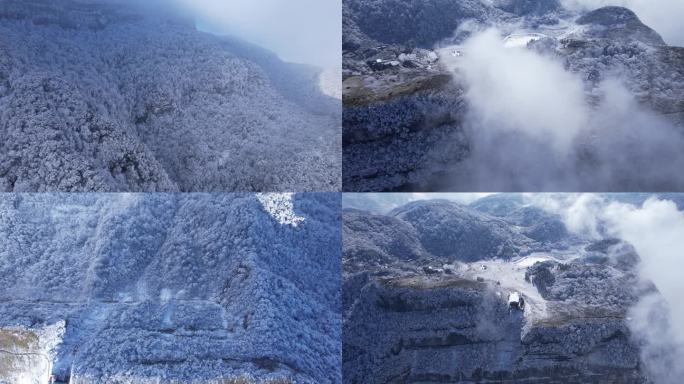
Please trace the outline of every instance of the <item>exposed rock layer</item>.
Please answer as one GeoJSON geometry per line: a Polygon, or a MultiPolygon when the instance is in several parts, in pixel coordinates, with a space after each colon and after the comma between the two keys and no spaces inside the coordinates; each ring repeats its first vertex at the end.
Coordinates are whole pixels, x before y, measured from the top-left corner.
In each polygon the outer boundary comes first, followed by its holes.
{"type": "Polygon", "coordinates": [[[527,205],[517,196],[492,196],[467,206],[445,201],[418,201],[398,208],[387,214],[373,214],[358,210],[345,210],[343,237],[343,375],[345,383],[467,383],[490,382],[543,383],[648,383],[641,367],[639,343],[632,338],[626,312],[639,296],[653,287],[635,289],[638,280],[634,269],[639,259],[632,247],[614,238],[595,241],[570,235],[558,217],[527,205]],[[526,301],[524,311],[508,309],[508,293],[520,291],[526,301]],[[562,230],[540,231],[537,227],[543,223],[558,223],[562,230]]]}

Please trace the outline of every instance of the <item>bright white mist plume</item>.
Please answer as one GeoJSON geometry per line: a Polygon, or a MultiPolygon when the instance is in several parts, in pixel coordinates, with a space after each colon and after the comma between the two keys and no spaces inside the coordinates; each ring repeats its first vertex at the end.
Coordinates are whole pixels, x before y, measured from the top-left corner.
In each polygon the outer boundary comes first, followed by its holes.
{"type": "Polygon", "coordinates": [[[468,40],[463,48],[467,53],[462,60],[461,69],[469,85],[467,96],[471,108],[484,126],[500,130],[521,131],[541,140],[548,140],[558,150],[564,152],[568,150],[572,141],[581,130],[587,126],[587,118],[582,83],[580,79],[565,71],[561,64],[527,49],[510,49],[505,47],[499,31],[495,29],[489,29],[468,40]],[[506,102],[493,102],[495,98],[506,102]]]}
{"type": "Polygon", "coordinates": [[[168,0],[197,15],[199,27],[207,31],[219,34],[232,34],[273,51],[286,61],[310,64],[324,68],[339,67],[341,63],[341,0],[168,0]]]}
{"type": "Polygon", "coordinates": [[[618,78],[610,78],[591,90],[578,74],[570,72],[554,56],[526,47],[508,47],[503,43],[501,34],[496,28],[474,33],[463,45],[463,55],[455,65],[456,75],[465,86],[468,109],[464,123],[471,139],[471,154],[458,168],[452,184],[470,190],[524,191],[529,190],[601,191],[618,189],[625,191],[684,189],[684,179],[676,177],[684,167],[684,137],[672,123],[640,106],[618,78]]]}
{"type": "Polygon", "coordinates": [[[633,245],[641,259],[638,269],[642,281],[654,283],[659,293],[644,297],[630,309],[628,326],[642,345],[642,359],[645,367],[656,384],[680,384],[684,370],[684,322],[684,280],[681,276],[681,266],[684,259],[684,212],[678,210],[675,202],[651,198],[640,206],[613,201],[609,202],[597,195],[585,194],[581,195],[568,195],[564,198],[553,195],[531,195],[532,202],[563,217],[568,229],[574,232],[595,237],[605,236],[621,238],[633,245]]]}

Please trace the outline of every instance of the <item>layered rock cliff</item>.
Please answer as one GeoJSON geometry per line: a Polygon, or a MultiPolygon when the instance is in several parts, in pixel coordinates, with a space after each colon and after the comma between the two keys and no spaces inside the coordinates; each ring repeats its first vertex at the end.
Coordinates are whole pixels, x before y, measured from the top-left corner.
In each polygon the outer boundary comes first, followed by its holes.
{"type": "MultiPolygon", "coordinates": [[[[552,190],[680,190],[684,181],[659,175],[656,168],[666,168],[667,160],[654,160],[659,151],[676,152],[669,143],[681,149],[684,96],[679,90],[684,82],[684,48],[667,45],[656,31],[657,25],[646,26],[631,10],[620,7],[606,7],[579,14],[563,8],[559,1],[445,1],[348,0],[344,2],[343,75],[343,136],[344,190],[349,191],[426,190],[470,191],[477,190],[535,191],[552,190]],[[496,135],[498,121],[472,118],[472,100],[467,96],[471,85],[464,79],[460,61],[470,53],[461,47],[474,35],[492,26],[498,29],[503,44],[531,50],[560,65],[583,84],[588,114],[607,115],[606,111],[594,111],[603,98],[602,83],[618,78],[628,90],[618,106],[625,110],[642,108],[655,116],[647,121],[640,121],[637,115],[630,117],[635,132],[612,134],[614,124],[623,117],[606,117],[583,127],[593,132],[579,138],[570,155],[563,153],[545,155],[528,162],[516,160],[530,153],[545,153],[548,149],[534,140],[526,141],[524,127],[510,135],[496,135]],[[630,177],[623,175],[636,167],[646,170],[630,177]],[[544,164],[536,173],[527,171],[537,164],[544,164]],[[622,137],[645,136],[633,142],[622,137]],[[640,151],[624,151],[631,147],[640,151]]],[[[527,122],[537,121],[537,113],[547,107],[539,105],[539,110],[525,117],[527,122]]],[[[512,103],[493,94],[490,102],[501,104],[512,103]]],[[[511,70],[510,76],[529,76],[534,82],[534,72],[521,75],[511,70]]],[[[516,63],[493,62],[491,67],[512,65],[516,63]]],[[[546,127],[550,130],[568,128],[546,127]]]]}
{"type": "Polygon", "coordinates": [[[628,310],[640,296],[655,289],[640,284],[634,267],[640,259],[631,246],[617,239],[592,240],[553,231],[531,238],[528,230],[543,221],[562,224],[557,217],[524,204],[515,198],[497,197],[484,199],[469,206],[445,201],[418,201],[384,214],[373,214],[357,210],[346,210],[344,214],[343,263],[343,375],[345,383],[475,383],[498,382],[535,383],[649,383],[642,368],[639,341],[631,335],[628,310]],[[525,299],[523,310],[510,309],[508,299],[514,291],[525,299]]]}

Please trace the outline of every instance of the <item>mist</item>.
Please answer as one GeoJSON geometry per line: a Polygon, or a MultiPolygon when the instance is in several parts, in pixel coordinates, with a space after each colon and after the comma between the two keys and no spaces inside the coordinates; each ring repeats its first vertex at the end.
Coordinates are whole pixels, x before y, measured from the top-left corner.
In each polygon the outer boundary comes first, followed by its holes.
{"type": "Polygon", "coordinates": [[[455,77],[465,85],[468,108],[464,124],[471,139],[471,156],[458,167],[451,184],[460,190],[541,191],[632,191],[649,190],[653,191],[680,190],[684,187],[684,179],[676,177],[684,167],[684,137],[671,122],[639,105],[616,74],[594,87],[584,82],[580,75],[568,71],[558,59],[542,50],[523,47],[508,47],[503,44],[501,31],[489,29],[475,34],[464,43],[462,59],[455,66],[455,77]]]}
{"type": "Polygon", "coordinates": [[[640,207],[612,202],[605,208],[604,215],[610,232],[632,244],[641,258],[639,273],[643,280],[653,282],[660,294],[644,297],[630,312],[632,320],[629,326],[644,344],[642,356],[651,375],[657,383],[670,384],[680,383],[684,368],[681,363],[684,359],[684,302],[681,296],[684,291],[684,281],[681,277],[682,248],[684,250],[684,215],[673,202],[653,198],[648,200],[640,207]]]}
{"type": "Polygon", "coordinates": [[[684,20],[684,1],[678,0],[560,0],[566,8],[577,11],[582,11],[593,10],[601,7],[610,5],[627,7],[636,13],[639,18],[647,25],[659,32],[667,43],[671,45],[684,46],[684,28],[682,28],[682,20],[684,20]]]}
{"type": "Polygon", "coordinates": [[[470,38],[463,48],[466,54],[461,66],[462,72],[469,86],[467,95],[474,118],[478,119],[477,123],[497,131],[505,131],[525,133],[534,139],[549,141],[560,154],[565,154],[580,131],[587,126],[587,115],[584,106],[583,84],[580,80],[564,70],[561,64],[527,49],[510,49],[505,47],[499,31],[495,29],[489,29],[470,38]],[[493,96],[505,102],[493,102],[493,96]]]}
{"type": "Polygon", "coordinates": [[[572,232],[597,238],[606,237],[617,237],[631,244],[641,259],[638,269],[639,276],[644,284],[653,283],[659,292],[645,296],[629,310],[628,324],[634,336],[641,345],[643,363],[653,381],[659,384],[673,384],[681,382],[684,368],[681,364],[684,359],[684,301],[680,298],[684,290],[684,281],[681,277],[682,250],[684,246],[684,214],[673,201],[651,197],[640,206],[609,200],[595,194],[569,195],[532,195],[528,198],[534,204],[562,216],[568,229],[572,232]]]}
{"type": "Polygon", "coordinates": [[[341,0],[294,0],[288,1],[274,0],[168,0],[196,16],[198,28],[204,31],[216,34],[231,34],[275,52],[283,61],[309,64],[324,68],[338,68],[341,64],[341,0]]]}

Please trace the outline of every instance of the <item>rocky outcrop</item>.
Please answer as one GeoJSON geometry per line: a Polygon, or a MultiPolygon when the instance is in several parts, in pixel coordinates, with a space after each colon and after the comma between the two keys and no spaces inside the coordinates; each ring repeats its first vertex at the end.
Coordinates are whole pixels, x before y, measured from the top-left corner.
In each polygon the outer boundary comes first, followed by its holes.
{"type": "MultiPolygon", "coordinates": [[[[654,140],[662,135],[675,137],[668,144],[679,140],[684,124],[684,95],[678,91],[684,83],[682,48],[667,45],[656,31],[642,23],[631,10],[621,7],[605,7],[579,15],[563,8],[559,1],[501,0],[486,2],[445,2],[436,1],[402,2],[387,0],[355,0],[344,3],[343,22],[343,105],[343,187],[345,191],[458,190],[529,190],[530,185],[538,189],[586,190],[585,185],[596,189],[599,182],[607,185],[601,190],[678,190],[680,181],[662,177],[654,170],[656,180],[614,178],[606,181],[603,174],[595,175],[596,169],[607,168],[615,175],[629,173],[621,164],[634,164],[646,168],[658,168],[637,153],[630,154],[628,159],[618,161],[604,153],[618,148],[642,145],[633,142],[578,138],[568,163],[556,164],[558,156],[538,155],[544,159],[532,163],[550,163],[543,171],[553,176],[565,173],[576,176],[555,181],[525,181],[527,163],[498,176],[495,171],[506,167],[495,160],[501,146],[510,146],[512,151],[544,153],[549,150],[523,135],[483,137],[496,130],[472,116],[467,93],[468,85],[453,62],[469,53],[460,51],[461,45],[475,31],[495,26],[505,34],[519,31],[534,37],[524,45],[548,58],[561,61],[565,69],[584,83],[587,113],[597,117],[586,130],[607,130],[601,116],[608,112],[594,110],[604,101],[606,91],[602,86],[618,77],[635,100],[634,107],[644,107],[646,117],[634,118],[636,130],[648,136],[652,130],[654,140]],[[410,57],[429,56],[431,51],[439,57],[435,61],[406,60],[410,57]],[[431,26],[413,32],[413,27],[424,23],[431,26]],[[491,180],[504,180],[510,177],[513,181],[502,184],[491,180]],[[439,15],[434,15],[433,7],[439,8],[439,15]],[[577,22],[579,28],[565,27],[577,22]]],[[[666,148],[667,143],[653,143],[655,147],[666,148]]]]}
{"type": "Polygon", "coordinates": [[[86,384],[107,382],[131,384],[156,383],[340,383],[340,268],[339,197],[333,194],[306,194],[259,201],[254,195],[134,195],[67,195],[0,196],[0,269],[3,281],[0,291],[0,350],[0,382],[16,382],[14,378],[23,375],[26,383],[44,384],[49,373],[66,382],[86,384]],[[63,332],[46,332],[61,324],[63,332]],[[46,364],[36,365],[36,359],[44,359],[46,364]]]}
{"type": "Polygon", "coordinates": [[[434,278],[418,276],[392,278],[369,276],[364,286],[355,287],[349,275],[345,280],[344,291],[357,289],[357,297],[345,314],[344,333],[343,376],[346,383],[467,383],[490,382],[545,383],[603,383],[607,382],[638,383],[647,382],[639,370],[639,350],[630,339],[630,332],[623,317],[612,317],[597,313],[584,318],[570,316],[528,325],[521,312],[509,310],[501,289],[492,284],[453,277],[434,278]]]}
{"type": "MultiPolygon", "coordinates": [[[[383,96],[374,93],[374,103],[360,105],[348,104],[349,96],[343,95],[345,106],[343,113],[343,183],[345,191],[367,191],[396,190],[430,184],[435,173],[448,172],[452,163],[463,159],[470,152],[458,113],[463,111],[462,91],[444,82],[451,75],[438,74],[431,77],[412,78],[408,83],[391,84],[389,89],[381,91],[383,96]]],[[[347,87],[350,82],[355,82],[357,78],[348,78],[344,84],[344,92],[352,92],[347,87]]]]}
{"type": "Polygon", "coordinates": [[[485,198],[467,206],[445,201],[419,201],[397,208],[385,215],[346,209],[343,218],[343,376],[345,383],[475,383],[498,382],[533,383],[649,383],[641,366],[639,341],[632,336],[627,311],[640,297],[653,292],[653,287],[640,285],[635,269],[638,258],[633,248],[622,241],[608,238],[598,241],[569,234],[561,221],[552,214],[530,208],[521,196],[502,195],[485,198]],[[518,291],[525,300],[523,311],[509,308],[508,295],[518,291]],[[541,235],[537,239],[524,235],[531,233],[541,235]],[[538,228],[547,224],[551,229],[547,231],[538,228]]]}

